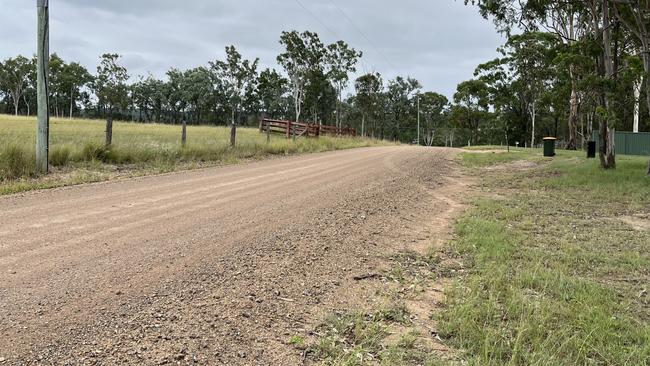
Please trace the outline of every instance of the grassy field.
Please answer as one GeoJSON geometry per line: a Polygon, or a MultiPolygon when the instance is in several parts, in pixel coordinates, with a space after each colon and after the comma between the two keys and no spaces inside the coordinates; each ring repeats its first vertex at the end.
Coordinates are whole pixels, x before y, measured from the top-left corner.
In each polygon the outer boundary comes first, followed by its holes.
{"type": "Polygon", "coordinates": [[[443,338],[459,352],[466,363],[481,365],[650,365],[650,188],[650,180],[644,176],[647,158],[618,156],[618,170],[602,171],[595,160],[585,160],[583,153],[561,152],[552,160],[542,158],[540,150],[516,150],[510,154],[468,153],[461,158],[468,170],[477,176],[482,193],[459,223],[449,254],[464,263],[469,274],[455,281],[448,291],[445,312],[438,314],[443,338]]]}
{"type": "MultiPolygon", "coordinates": [[[[559,151],[555,159],[543,158],[541,149],[512,149],[509,154],[497,147],[469,149],[459,157],[465,171],[476,183],[469,207],[457,223],[453,237],[444,248],[432,247],[428,255],[410,252],[392,257],[393,268],[383,275],[383,286],[377,290],[379,298],[391,301],[390,307],[330,315],[314,333],[319,337],[306,348],[309,356],[326,365],[650,365],[650,178],[644,177],[648,158],[619,156],[617,170],[604,172],[596,159],[587,160],[582,152],[559,151]],[[401,305],[409,292],[430,291],[436,283],[446,284],[445,299],[431,314],[439,340],[445,347],[441,350],[424,341],[432,336],[410,321],[408,310],[401,305]]],[[[305,344],[304,338],[297,337],[295,344],[305,344]]]]}
{"type": "Polygon", "coordinates": [[[280,136],[272,136],[271,142],[267,143],[266,136],[256,129],[238,128],[237,148],[233,149],[229,146],[229,128],[209,126],[188,126],[187,146],[181,147],[181,126],[116,122],[113,128],[113,144],[109,150],[104,145],[105,122],[98,120],[84,120],[52,119],[50,131],[50,163],[54,168],[54,174],[47,177],[34,177],[36,121],[34,117],[19,117],[0,115],[0,194],[14,193],[31,189],[43,188],[105,180],[116,176],[150,174],[213,165],[235,163],[244,160],[261,159],[276,155],[289,155],[385,144],[386,143],[369,139],[322,137],[318,139],[299,139],[295,142],[280,136]]]}

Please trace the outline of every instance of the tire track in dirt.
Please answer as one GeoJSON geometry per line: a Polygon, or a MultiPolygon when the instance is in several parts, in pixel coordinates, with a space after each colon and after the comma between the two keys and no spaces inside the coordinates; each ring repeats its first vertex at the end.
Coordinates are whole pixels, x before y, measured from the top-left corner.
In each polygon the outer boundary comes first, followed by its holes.
{"type": "Polygon", "coordinates": [[[53,190],[0,199],[0,263],[10,271],[0,271],[0,355],[10,365],[106,364],[208,364],[221,365],[302,364],[301,353],[286,343],[289,337],[313,326],[326,314],[335,309],[365,306],[377,287],[351,279],[355,274],[376,270],[385,264],[385,254],[417,242],[396,242],[394,238],[413,238],[414,229],[427,223],[427,215],[453,203],[436,190],[458,183],[446,180],[455,170],[452,162],[455,150],[408,147],[385,147],[317,154],[230,167],[53,190]],[[30,212],[38,220],[61,209],[67,221],[45,227],[32,227],[30,212]],[[104,204],[108,198],[116,204],[108,211],[104,204]]]}

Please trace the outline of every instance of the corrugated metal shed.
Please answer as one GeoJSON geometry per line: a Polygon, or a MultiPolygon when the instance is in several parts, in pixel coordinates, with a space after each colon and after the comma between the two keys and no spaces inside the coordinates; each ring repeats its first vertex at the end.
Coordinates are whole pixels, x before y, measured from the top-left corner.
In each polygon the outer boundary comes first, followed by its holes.
{"type": "MultiPolygon", "coordinates": [[[[624,155],[629,155],[650,156],[650,133],[617,132],[616,131],[615,140],[615,150],[617,154],[624,155]]],[[[594,131],[593,135],[594,141],[596,141],[598,152],[599,146],[599,135],[598,131],[594,131]]]]}

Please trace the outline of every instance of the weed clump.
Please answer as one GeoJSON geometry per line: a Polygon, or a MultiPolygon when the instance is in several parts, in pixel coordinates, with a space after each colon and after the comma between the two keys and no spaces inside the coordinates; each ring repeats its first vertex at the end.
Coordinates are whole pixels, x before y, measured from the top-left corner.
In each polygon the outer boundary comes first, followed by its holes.
{"type": "Polygon", "coordinates": [[[83,147],[81,151],[81,159],[86,162],[97,161],[106,162],[110,151],[108,147],[103,144],[101,144],[94,142],[87,142],[83,147]]]}
{"type": "Polygon", "coordinates": [[[51,155],[50,153],[49,161],[52,166],[59,167],[67,165],[71,161],[72,155],[72,149],[68,146],[55,146],[52,150],[51,155]]]}
{"type": "Polygon", "coordinates": [[[318,342],[307,349],[307,353],[314,359],[326,365],[360,365],[371,364],[394,365],[415,364],[432,365],[434,361],[434,354],[419,342],[417,334],[411,333],[402,335],[396,343],[392,344],[387,339],[392,333],[388,330],[393,326],[408,326],[411,322],[410,315],[403,304],[397,304],[374,312],[360,312],[330,315],[326,320],[315,332],[321,336],[318,342]]]}
{"type": "Polygon", "coordinates": [[[35,170],[35,157],[34,153],[23,148],[11,142],[0,150],[0,178],[5,179],[14,179],[33,175],[35,170]]]}

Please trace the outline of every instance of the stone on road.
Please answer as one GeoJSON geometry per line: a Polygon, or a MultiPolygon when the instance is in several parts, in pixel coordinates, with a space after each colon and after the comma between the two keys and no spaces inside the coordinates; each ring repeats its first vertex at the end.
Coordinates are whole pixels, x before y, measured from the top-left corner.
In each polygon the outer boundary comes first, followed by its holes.
{"type": "Polygon", "coordinates": [[[367,281],[354,281],[355,275],[379,272],[384,255],[413,241],[428,216],[443,209],[447,204],[430,192],[447,184],[454,173],[454,150],[395,146],[349,150],[269,160],[246,164],[71,187],[0,197],[0,363],[13,365],[52,364],[224,364],[302,364],[301,352],[287,343],[292,336],[307,333],[331,311],[363,305],[365,296],[373,295],[367,281]]]}

